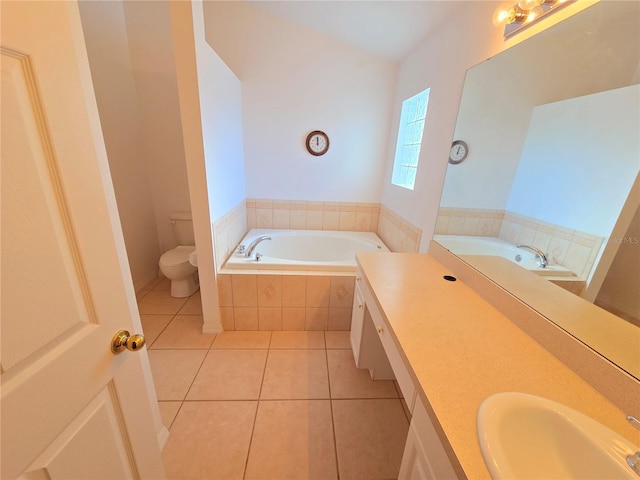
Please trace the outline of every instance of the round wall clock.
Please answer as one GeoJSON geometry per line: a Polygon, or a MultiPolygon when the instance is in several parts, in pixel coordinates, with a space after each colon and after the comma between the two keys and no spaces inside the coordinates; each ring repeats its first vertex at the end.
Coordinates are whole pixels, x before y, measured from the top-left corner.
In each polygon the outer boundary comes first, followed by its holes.
{"type": "Polygon", "coordinates": [[[309,153],[316,156],[320,156],[325,154],[329,148],[329,139],[326,133],[318,130],[309,133],[306,139],[306,147],[309,153]]]}
{"type": "Polygon", "coordinates": [[[459,164],[467,158],[469,151],[468,146],[465,141],[458,140],[453,142],[451,146],[448,160],[450,164],[459,164]]]}

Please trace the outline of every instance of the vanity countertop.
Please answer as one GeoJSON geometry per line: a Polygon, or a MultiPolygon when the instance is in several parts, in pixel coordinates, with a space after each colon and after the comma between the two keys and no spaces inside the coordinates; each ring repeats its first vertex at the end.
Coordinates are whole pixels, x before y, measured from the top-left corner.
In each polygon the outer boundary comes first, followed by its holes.
{"type": "Polygon", "coordinates": [[[510,391],[529,393],[562,403],[589,416],[616,431],[636,444],[640,444],[640,432],[627,422],[624,413],[460,280],[453,282],[442,279],[451,272],[429,254],[393,253],[362,253],[357,255],[358,263],[392,334],[393,339],[416,385],[420,397],[446,437],[445,448],[454,454],[460,464],[453,467],[470,479],[490,478],[481,453],[477,436],[476,417],[478,409],[483,400],[494,393],[510,391]]]}

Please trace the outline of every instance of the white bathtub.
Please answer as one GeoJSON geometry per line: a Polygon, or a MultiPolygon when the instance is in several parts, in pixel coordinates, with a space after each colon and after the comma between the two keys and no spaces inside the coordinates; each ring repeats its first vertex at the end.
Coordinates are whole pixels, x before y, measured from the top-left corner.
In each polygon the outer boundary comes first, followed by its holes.
{"type": "Polygon", "coordinates": [[[240,243],[248,248],[253,239],[261,235],[268,235],[272,239],[262,241],[255,249],[251,258],[247,258],[242,254],[235,252],[229,257],[222,269],[226,270],[241,269],[264,270],[303,270],[322,271],[355,272],[356,268],[355,254],[361,252],[388,252],[389,250],[375,233],[371,232],[326,231],[306,230],[282,230],[254,229],[249,231],[240,243]],[[255,260],[255,253],[261,254],[260,261],[255,260]]]}
{"type": "Polygon", "coordinates": [[[530,270],[540,275],[559,276],[575,276],[575,274],[561,265],[548,265],[544,268],[540,267],[540,262],[534,253],[526,249],[520,248],[497,237],[452,235],[434,235],[434,240],[445,248],[458,256],[473,255],[498,256],[509,260],[528,270],[530,270]]]}

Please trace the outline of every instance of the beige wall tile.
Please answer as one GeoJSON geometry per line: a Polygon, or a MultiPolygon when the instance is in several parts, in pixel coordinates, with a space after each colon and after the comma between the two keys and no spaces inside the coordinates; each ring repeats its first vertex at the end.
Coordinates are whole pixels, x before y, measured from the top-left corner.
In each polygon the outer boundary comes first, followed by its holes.
{"type": "Polygon", "coordinates": [[[282,276],[282,307],[304,307],[306,304],[307,278],[306,276],[282,276]]]}
{"type": "Polygon", "coordinates": [[[259,330],[266,331],[282,330],[282,307],[259,307],[258,310],[259,330]]]}
{"type": "Polygon", "coordinates": [[[323,226],[323,212],[321,211],[311,210],[306,212],[306,228],[310,230],[322,230],[323,226]]]}
{"type": "Polygon", "coordinates": [[[235,307],[242,307],[257,306],[257,276],[252,274],[246,275],[241,274],[237,275],[232,275],[232,283],[233,305],[235,307]]]}
{"type": "Polygon", "coordinates": [[[289,228],[294,229],[299,229],[303,230],[307,228],[307,212],[304,210],[291,210],[289,213],[289,228]]]}
{"type": "Polygon", "coordinates": [[[307,276],[307,282],[306,302],[305,307],[328,307],[329,305],[331,277],[326,276],[307,276]]]}
{"type": "Polygon", "coordinates": [[[344,231],[356,231],[356,211],[339,211],[339,230],[344,231]]]}
{"type": "Polygon", "coordinates": [[[289,331],[304,331],[306,328],[306,309],[303,307],[282,307],[282,329],[289,331]]]}
{"type": "Polygon", "coordinates": [[[225,274],[217,274],[218,283],[217,281],[218,287],[219,301],[221,306],[233,306],[232,283],[231,275],[225,274]]]}
{"type": "Polygon", "coordinates": [[[274,209],[272,215],[273,228],[280,229],[290,229],[290,217],[289,213],[290,213],[288,209],[274,209]]]}
{"type": "Polygon", "coordinates": [[[351,324],[351,320],[352,308],[331,308],[330,306],[329,311],[328,324],[327,329],[337,331],[346,331],[350,330],[351,324]]]}
{"type": "Polygon", "coordinates": [[[234,323],[236,331],[241,330],[259,330],[258,313],[258,307],[257,306],[253,307],[234,307],[234,323]]]}
{"type": "Polygon", "coordinates": [[[343,276],[339,277],[330,277],[330,298],[329,307],[347,307],[351,308],[353,304],[355,277],[347,276],[343,276]]]}
{"type": "Polygon", "coordinates": [[[273,224],[272,209],[262,208],[256,208],[256,228],[273,228],[273,224]]]}
{"type": "Polygon", "coordinates": [[[329,308],[325,307],[309,307],[306,308],[305,321],[305,330],[328,330],[328,314],[329,308]]]}
{"type": "Polygon", "coordinates": [[[256,209],[254,208],[247,208],[247,226],[248,230],[250,230],[257,227],[256,209]]]}
{"type": "Polygon", "coordinates": [[[226,307],[220,307],[221,319],[222,327],[224,331],[231,331],[235,330],[234,313],[233,307],[224,306],[226,307]]]}
{"type": "Polygon", "coordinates": [[[323,213],[322,230],[339,230],[340,224],[340,211],[325,210],[323,213]]]}
{"type": "Polygon", "coordinates": [[[258,306],[263,307],[278,307],[282,306],[282,282],[283,276],[279,275],[257,275],[258,306]]]}
{"type": "Polygon", "coordinates": [[[372,223],[372,212],[356,212],[355,227],[355,231],[359,231],[366,232],[372,231],[371,227],[372,223]]]}

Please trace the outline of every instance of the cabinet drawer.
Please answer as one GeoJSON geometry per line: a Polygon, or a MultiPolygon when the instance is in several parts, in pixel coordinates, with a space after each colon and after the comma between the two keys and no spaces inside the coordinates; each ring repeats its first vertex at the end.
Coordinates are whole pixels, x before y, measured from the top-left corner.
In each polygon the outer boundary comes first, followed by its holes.
{"type": "Polygon", "coordinates": [[[375,302],[371,293],[368,289],[364,289],[364,299],[382,344],[385,352],[409,410],[413,412],[416,390],[412,379],[391,337],[388,327],[375,302]]]}

